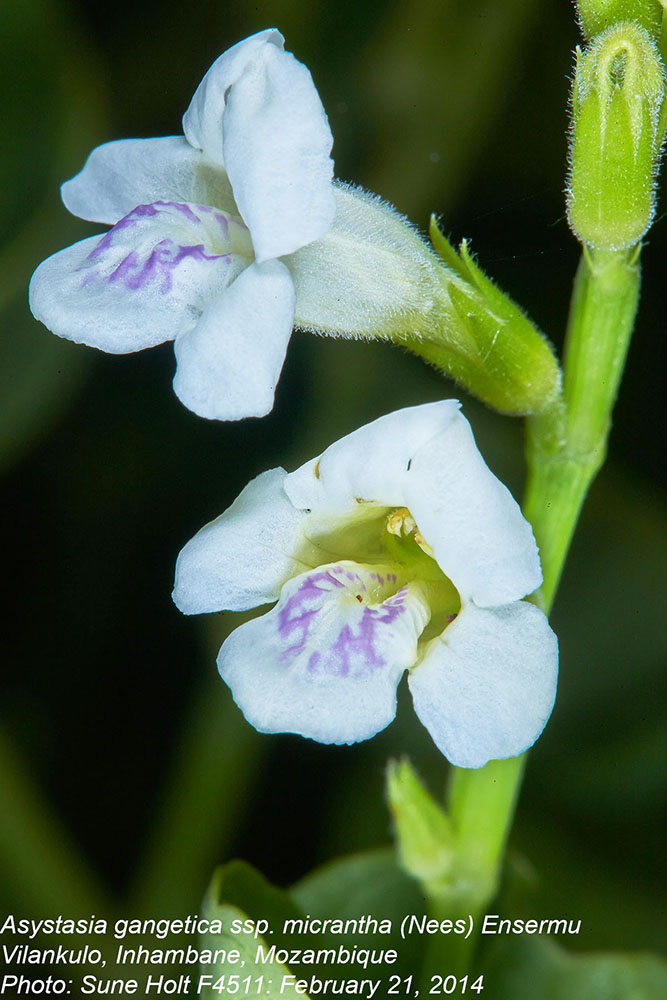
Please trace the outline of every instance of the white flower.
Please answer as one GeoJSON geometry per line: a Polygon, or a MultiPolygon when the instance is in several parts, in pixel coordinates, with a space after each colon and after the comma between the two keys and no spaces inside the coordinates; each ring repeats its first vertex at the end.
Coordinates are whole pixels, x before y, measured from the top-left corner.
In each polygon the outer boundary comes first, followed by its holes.
{"type": "Polygon", "coordinates": [[[113,353],[127,353],[174,339],[177,363],[174,391],[190,410],[208,418],[235,419],[269,412],[294,321],[295,287],[289,271],[281,259],[326,233],[335,214],[331,153],[332,139],[327,120],[309,71],[284,49],[281,33],[270,29],[246,39],[220,56],[201,82],[184,117],[184,136],[112,142],[94,149],[81,173],[62,186],[64,205],[78,217],[114,226],[102,237],[92,237],[52,256],[35,271],[30,294],[32,312],[56,334],[113,353]]]}
{"type": "Polygon", "coordinates": [[[274,468],[253,480],[225,513],[198,532],[179,554],[173,600],[184,613],[245,610],[278,601],[273,609],[234,630],[220,650],[217,666],[246,717],[260,732],[294,732],[327,743],[350,743],[369,738],[390,723],[396,712],[396,687],[406,668],[416,712],[441,751],[457,766],[474,767],[523,752],[537,739],[552,709],[557,678],[557,641],[542,611],[520,599],[540,586],[541,572],[532,530],[509,493],[485,465],[457,402],[450,400],[392,412],[345,437],[291,475],[274,468]]]}

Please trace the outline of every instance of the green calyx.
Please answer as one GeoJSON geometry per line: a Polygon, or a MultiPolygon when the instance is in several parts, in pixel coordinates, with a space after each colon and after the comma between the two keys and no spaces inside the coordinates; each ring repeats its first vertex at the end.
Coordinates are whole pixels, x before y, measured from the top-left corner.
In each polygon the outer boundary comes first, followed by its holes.
{"type": "Polygon", "coordinates": [[[405,338],[401,341],[410,349],[454,378],[470,391],[496,410],[513,415],[540,413],[552,404],[560,393],[560,369],[549,343],[522,311],[485,275],[472,258],[466,242],[462,241],[458,253],[442,233],[434,217],[431,221],[430,233],[435,251],[446,266],[441,272],[442,292],[418,338],[405,338]]]}
{"type": "Polygon", "coordinates": [[[641,239],[649,227],[655,211],[655,180],[665,125],[664,119],[666,78],[658,51],[646,32],[635,24],[619,24],[601,34],[584,53],[578,51],[572,97],[572,127],[567,205],[570,224],[580,242],[599,249],[620,250],[631,247],[641,239]]]}
{"type": "Polygon", "coordinates": [[[591,40],[610,27],[621,22],[632,22],[645,29],[654,40],[659,41],[663,15],[663,4],[658,0],[577,0],[577,10],[582,31],[587,39],[591,40]]]}

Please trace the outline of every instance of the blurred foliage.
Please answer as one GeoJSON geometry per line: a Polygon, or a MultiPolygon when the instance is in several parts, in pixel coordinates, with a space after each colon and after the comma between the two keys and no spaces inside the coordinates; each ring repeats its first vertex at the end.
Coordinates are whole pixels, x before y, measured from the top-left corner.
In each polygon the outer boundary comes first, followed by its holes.
{"type": "Polygon", "coordinates": [[[447,211],[461,189],[470,183],[470,166],[484,144],[486,134],[502,104],[508,100],[516,61],[536,26],[540,7],[538,0],[506,0],[501,6],[493,0],[478,0],[467,4],[429,0],[409,6],[397,0],[387,8],[370,45],[364,69],[374,135],[372,169],[377,189],[390,200],[398,200],[407,187],[410,192],[409,212],[425,215],[437,205],[439,211],[447,211]],[[432,126],[425,130],[424,121],[429,121],[432,126]]]}
{"type": "MultiPolygon", "coordinates": [[[[420,920],[424,915],[423,901],[415,884],[401,871],[388,851],[374,851],[337,860],[317,870],[288,891],[280,891],[245,863],[231,862],[215,871],[202,910],[204,917],[223,921],[223,933],[203,935],[200,946],[209,949],[238,949],[246,962],[243,975],[268,975],[267,997],[283,995],[279,986],[290,973],[307,982],[313,973],[320,980],[331,976],[348,981],[366,979],[369,975],[388,984],[390,975],[405,979],[419,970],[428,936],[401,929],[407,916],[420,920]],[[394,948],[398,961],[389,964],[377,960],[366,968],[350,963],[343,967],[315,964],[280,965],[275,959],[264,966],[256,962],[258,944],[266,954],[271,946],[282,949],[346,949],[351,953],[360,940],[359,933],[340,933],[337,928],[310,930],[309,920],[366,921],[370,917],[377,921],[378,931],[364,934],[362,948],[379,956],[394,948]],[[285,921],[300,929],[285,937],[285,921]],[[232,935],[228,928],[233,920],[243,929],[232,935]]],[[[661,1000],[667,989],[667,964],[648,954],[572,955],[551,941],[529,936],[518,939],[498,934],[472,976],[496,1000],[581,1000],[661,1000]]],[[[227,976],[238,972],[236,959],[222,963],[216,973],[227,976]]],[[[438,993],[438,983],[449,978],[445,968],[441,975],[431,979],[431,993],[438,993]]],[[[202,974],[213,971],[203,963],[202,974]]],[[[286,985],[285,995],[293,995],[286,985]]]]}
{"type": "MultiPolygon", "coordinates": [[[[295,335],[271,415],[229,426],[201,421],[183,408],[171,393],[171,347],[111,358],[56,340],[30,318],[24,297],[30,272],[43,257],[94,231],[58,207],[57,184],[77,171],[90,147],[107,139],[175,133],[200,76],[218,53],[243,36],[275,23],[313,74],[332,122],[338,173],[388,197],[425,230],[429,212],[445,213],[443,228],[456,240],[470,238],[484,268],[560,347],[578,249],[564,222],[567,78],[578,34],[570,5],[557,1],[370,0],[344,9],[331,1],[275,0],[231,7],[212,0],[97,3],[26,0],[3,7],[0,72],[6,111],[0,230],[4,472],[7,503],[4,573],[7,580],[3,718],[31,780],[29,812],[37,816],[43,791],[110,890],[130,894],[137,909],[171,913],[200,899],[212,867],[236,853],[281,885],[291,883],[327,858],[389,843],[390,829],[382,791],[386,760],[407,753],[438,794],[444,785],[443,763],[401,691],[397,721],[373,741],[353,748],[319,746],[292,736],[262,737],[247,726],[215,675],[215,648],[237,619],[230,614],[200,622],[180,616],[169,600],[175,556],[196,529],[225,509],[250,477],[273,465],[292,468],[363,422],[391,409],[456,394],[452,385],[397,348],[295,335]]],[[[512,842],[517,861],[508,873],[504,898],[519,912],[583,917],[577,950],[660,948],[667,935],[655,907],[655,886],[664,883],[664,695],[660,683],[664,653],[664,502],[660,491],[665,428],[660,389],[667,226],[659,218],[646,248],[642,311],[615,417],[609,464],[592,490],[554,613],[563,653],[559,697],[553,718],[532,754],[512,842]]],[[[391,878],[378,854],[367,891],[351,861],[340,861],[300,882],[292,894],[298,905],[338,914],[358,887],[362,906],[379,907],[391,878]]],[[[521,426],[464,398],[465,411],[491,468],[520,496],[522,481],[521,426]]],[[[573,960],[539,947],[530,955],[535,983],[568,981],[573,960]]],[[[0,885],[0,902],[29,912],[47,899],[6,877],[0,885]]],[[[498,958],[507,996],[522,996],[511,956],[498,958]]],[[[66,835],[52,861],[64,884],[74,848],[66,835]]],[[[0,778],[11,804],[18,797],[6,768],[0,778]]],[[[581,962],[598,979],[610,967],[581,962]]],[[[622,981],[629,959],[615,961],[622,981]]]]}
{"type": "Polygon", "coordinates": [[[203,902],[202,915],[212,921],[221,921],[223,929],[221,934],[207,933],[200,937],[200,947],[212,950],[239,951],[242,967],[237,960],[227,960],[212,967],[201,964],[201,974],[212,976],[211,986],[205,988],[198,994],[212,1000],[222,992],[214,985],[219,976],[228,977],[263,977],[267,987],[261,993],[270,1000],[286,995],[291,1000],[303,994],[282,978],[289,973],[288,967],[274,959],[259,963],[256,957],[260,946],[267,955],[271,946],[284,947],[284,941],[268,937],[275,932],[268,927],[282,928],[284,921],[303,918],[304,914],[292,903],[287,894],[272,886],[248,865],[237,861],[216,869],[203,902]],[[231,933],[234,922],[245,929],[239,933],[231,933]]]}
{"type": "Polygon", "coordinates": [[[87,354],[44,334],[31,318],[25,306],[26,280],[34,266],[54,249],[53,234],[58,233],[66,242],[74,239],[78,226],[64,219],[58,196],[59,182],[72,159],[81,158],[98,138],[106,116],[103,86],[90,43],[82,37],[62,7],[50,0],[24,0],[3,8],[3,30],[0,39],[0,92],[3,96],[3,128],[7,154],[0,157],[0,266],[0,343],[1,347],[0,388],[4,411],[0,425],[0,468],[18,457],[47,431],[72,397],[85,368],[87,354]]]}
{"type": "MultiPolygon", "coordinates": [[[[303,911],[316,917],[346,920],[369,916],[378,921],[389,920],[394,931],[392,938],[376,932],[363,935],[363,947],[381,950],[393,945],[398,954],[397,964],[390,969],[392,973],[405,976],[419,967],[424,943],[418,935],[409,936],[405,941],[399,938],[398,930],[404,917],[408,914],[423,915],[424,901],[419,885],[402,872],[390,850],[375,850],[338,859],[316,870],[291,888],[291,895],[303,911]]],[[[360,940],[358,935],[330,935],[322,938],[322,945],[332,947],[341,944],[350,948],[360,940]]]]}
{"type": "Polygon", "coordinates": [[[593,955],[571,956],[556,945],[537,939],[528,940],[500,946],[487,971],[487,981],[493,984],[494,1000],[530,1000],[538,995],[541,1000],[659,1000],[667,990],[667,967],[650,955],[593,955]]]}

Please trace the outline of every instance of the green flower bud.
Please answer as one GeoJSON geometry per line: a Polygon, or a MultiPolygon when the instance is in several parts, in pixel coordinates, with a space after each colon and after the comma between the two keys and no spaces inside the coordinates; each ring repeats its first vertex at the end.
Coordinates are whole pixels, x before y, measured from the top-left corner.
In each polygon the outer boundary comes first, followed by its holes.
{"type": "Polygon", "coordinates": [[[519,415],[541,412],[552,404],[560,392],[561,379],[559,365],[547,340],[515,303],[488,278],[473,260],[465,240],[457,253],[438,228],[436,221],[432,217],[430,233],[435,250],[447,266],[446,294],[441,295],[419,342],[411,339],[407,346],[448,373],[490,406],[504,413],[519,415]]]}
{"type": "Polygon", "coordinates": [[[572,97],[572,123],[569,182],[567,204],[570,225],[581,242],[602,249],[618,250],[630,247],[640,240],[650,226],[655,210],[654,184],[664,130],[661,118],[665,95],[665,74],[658,52],[645,31],[633,24],[620,24],[602,33],[584,53],[578,50],[572,97]]]}
{"type": "Polygon", "coordinates": [[[423,882],[431,884],[449,880],[454,853],[454,834],[450,820],[425,787],[407,759],[398,762],[390,762],[387,772],[387,790],[388,802],[394,823],[399,859],[404,871],[423,882]]]}
{"type": "Polygon", "coordinates": [[[586,38],[590,40],[608,28],[621,22],[634,22],[642,27],[657,41],[660,36],[664,4],[659,0],[577,0],[577,8],[581,29],[586,38]]]}

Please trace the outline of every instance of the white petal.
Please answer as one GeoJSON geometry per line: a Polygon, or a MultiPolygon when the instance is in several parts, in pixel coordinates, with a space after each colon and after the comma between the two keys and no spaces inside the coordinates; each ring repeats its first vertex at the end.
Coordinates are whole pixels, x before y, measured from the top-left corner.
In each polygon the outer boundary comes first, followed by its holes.
{"type": "Polygon", "coordinates": [[[225,164],[240,212],[250,229],[257,259],[263,260],[288,254],[315,240],[328,230],[334,218],[333,165],[330,154],[333,141],[326,116],[308,70],[289,53],[282,52],[274,46],[266,45],[249,62],[229,93],[223,124],[225,164]]]}
{"type": "Polygon", "coordinates": [[[387,598],[374,592],[384,587],[387,579],[377,572],[382,584],[372,578],[372,569],[351,563],[325,565],[292,580],[284,586],[280,601],[271,612],[238,628],[224,643],[218,659],[219,672],[233,691],[234,698],[250,723],[261,732],[293,732],[326,743],[350,743],[368,738],[392,722],[396,707],[396,687],[403,671],[415,661],[418,638],[428,619],[428,611],[417,588],[408,585],[387,598]]]}
{"type": "Polygon", "coordinates": [[[225,610],[241,611],[278,600],[284,582],[310,566],[299,559],[302,543],[302,524],[306,516],[291,505],[282,488],[285,472],[281,469],[273,469],[262,474],[248,484],[230,507],[219,517],[202,528],[184,547],[178,557],[173,600],[184,614],[193,614],[225,610]]]}
{"type": "Polygon", "coordinates": [[[441,635],[430,643],[422,660],[408,678],[415,709],[440,750],[454,765],[478,769],[492,759],[502,759],[522,753],[538,738],[551,712],[556,692],[558,651],[556,638],[542,612],[531,604],[519,602],[490,610],[466,605],[457,618],[441,635]]]}
{"type": "Polygon", "coordinates": [[[230,229],[230,219],[206,207],[160,203],[138,207],[103,236],[90,238],[52,256],[39,267],[33,276],[30,288],[30,304],[34,315],[59,336],[113,353],[127,353],[156,345],[192,328],[209,300],[219,293],[243,264],[230,253],[210,251],[204,244],[212,241],[211,233],[218,233],[221,250],[230,229]]]}
{"type": "Polygon", "coordinates": [[[531,529],[511,495],[487,467],[476,446],[467,420],[458,412],[460,404],[453,399],[400,410],[377,419],[334,443],[319,457],[287,476],[285,488],[295,506],[327,514],[351,514],[361,503],[387,507],[408,507],[444,573],[452,580],[463,598],[472,598],[480,606],[492,606],[516,600],[535,590],[542,580],[537,549],[531,529]]]}
{"type": "Polygon", "coordinates": [[[518,505],[504,485],[493,475],[477,449],[469,424],[460,413],[450,424],[415,453],[406,477],[405,504],[410,510],[442,570],[454,583],[463,599],[470,598],[479,606],[490,607],[515,601],[534,591],[542,581],[538,552],[530,524],[524,518],[518,505]]]}
{"type": "Polygon", "coordinates": [[[104,144],[93,150],[80,173],[62,185],[61,193],[65,205],[71,213],[81,218],[101,223],[113,224],[139,206],[161,201],[178,201],[213,205],[222,210],[237,214],[229,181],[224,171],[208,163],[200,151],[193,149],[183,137],[164,137],[151,139],[122,140],[104,144]]]}
{"type": "Polygon", "coordinates": [[[269,261],[262,264],[253,263],[207,308],[195,329],[178,339],[175,345],[178,367],[173,386],[181,401],[198,415],[212,419],[234,420],[250,416],[263,416],[271,410],[277,383],[292,329],[294,310],[294,289],[288,269],[278,261],[269,261]]]}
{"type": "Polygon", "coordinates": [[[360,502],[382,506],[401,506],[405,504],[405,481],[408,465],[418,449],[457,418],[460,403],[455,400],[445,400],[391,412],[352,432],[330,446],[319,456],[289,475],[285,482],[285,489],[295,506],[325,514],[342,515],[358,511],[360,502]]]}
{"type": "Polygon", "coordinates": [[[201,81],[183,118],[183,126],[185,137],[192,147],[203,151],[212,164],[223,165],[222,124],[227,92],[239,77],[247,65],[261,49],[268,45],[276,47],[282,51],[284,38],[276,29],[268,29],[243,40],[225,52],[214,62],[201,81]]]}

